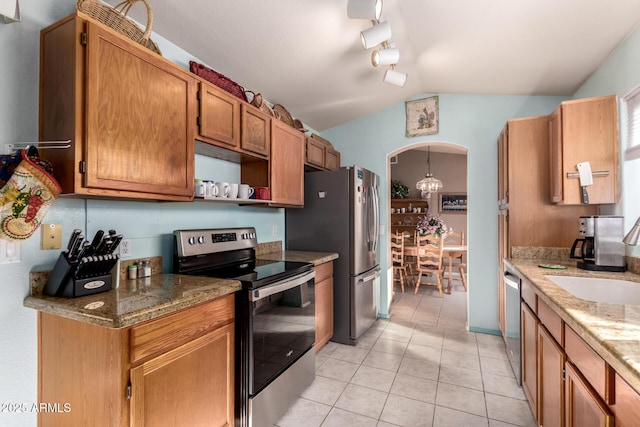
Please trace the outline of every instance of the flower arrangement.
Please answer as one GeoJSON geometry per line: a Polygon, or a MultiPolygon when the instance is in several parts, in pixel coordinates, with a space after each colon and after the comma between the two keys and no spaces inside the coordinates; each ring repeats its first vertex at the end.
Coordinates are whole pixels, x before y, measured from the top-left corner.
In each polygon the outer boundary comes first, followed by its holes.
{"type": "Polygon", "coordinates": [[[450,227],[448,228],[443,220],[439,216],[428,213],[427,215],[420,218],[417,224],[417,228],[418,234],[422,236],[427,235],[434,235],[439,238],[449,232],[453,231],[450,227]]]}

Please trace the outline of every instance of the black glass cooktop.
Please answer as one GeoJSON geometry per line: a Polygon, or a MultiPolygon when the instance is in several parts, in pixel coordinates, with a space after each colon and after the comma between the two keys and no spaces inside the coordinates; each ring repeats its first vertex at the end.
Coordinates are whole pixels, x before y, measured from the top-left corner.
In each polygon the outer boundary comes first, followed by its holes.
{"type": "Polygon", "coordinates": [[[243,285],[248,288],[256,288],[270,284],[279,280],[309,271],[314,267],[309,263],[284,261],[254,260],[241,263],[208,269],[192,273],[192,275],[230,279],[241,281],[243,285]]]}

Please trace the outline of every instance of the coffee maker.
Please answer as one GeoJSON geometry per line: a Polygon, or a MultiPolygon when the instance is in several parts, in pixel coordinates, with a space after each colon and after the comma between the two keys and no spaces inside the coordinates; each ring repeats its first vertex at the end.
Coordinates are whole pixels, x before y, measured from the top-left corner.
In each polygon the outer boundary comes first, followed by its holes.
{"type": "Polygon", "coordinates": [[[570,257],[578,260],[577,267],[585,270],[625,272],[625,246],[623,242],[624,235],[623,222],[624,217],[620,216],[609,216],[601,215],[599,216],[581,216],[579,219],[579,234],[584,237],[575,240],[572,246],[570,257]],[[578,248],[580,253],[576,254],[578,248]],[[578,243],[582,243],[579,248],[578,243]]]}

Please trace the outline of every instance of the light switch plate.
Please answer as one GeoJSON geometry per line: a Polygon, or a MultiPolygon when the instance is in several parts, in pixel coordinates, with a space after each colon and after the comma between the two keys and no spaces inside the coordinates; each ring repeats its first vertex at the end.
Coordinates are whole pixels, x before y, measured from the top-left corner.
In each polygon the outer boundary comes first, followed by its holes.
{"type": "Polygon", "coordinates": [[[41,250],[52,250],[61,248],[62,240],[62,224],[41,224],[41,250]]]}

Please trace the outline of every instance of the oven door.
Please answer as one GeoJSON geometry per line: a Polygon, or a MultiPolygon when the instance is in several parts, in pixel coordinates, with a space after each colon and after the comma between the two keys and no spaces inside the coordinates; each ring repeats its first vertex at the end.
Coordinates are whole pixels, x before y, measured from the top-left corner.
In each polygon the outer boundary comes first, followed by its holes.
{"type": "Polygon", "coordinates": [[[315,271],[308,272],[256,289],[249,290],[250,320],[249,342],[251,346],[249,353],[249,396],[256,395],[312,348],[315,340],[315,304],[314,283],[315,271]]]}

